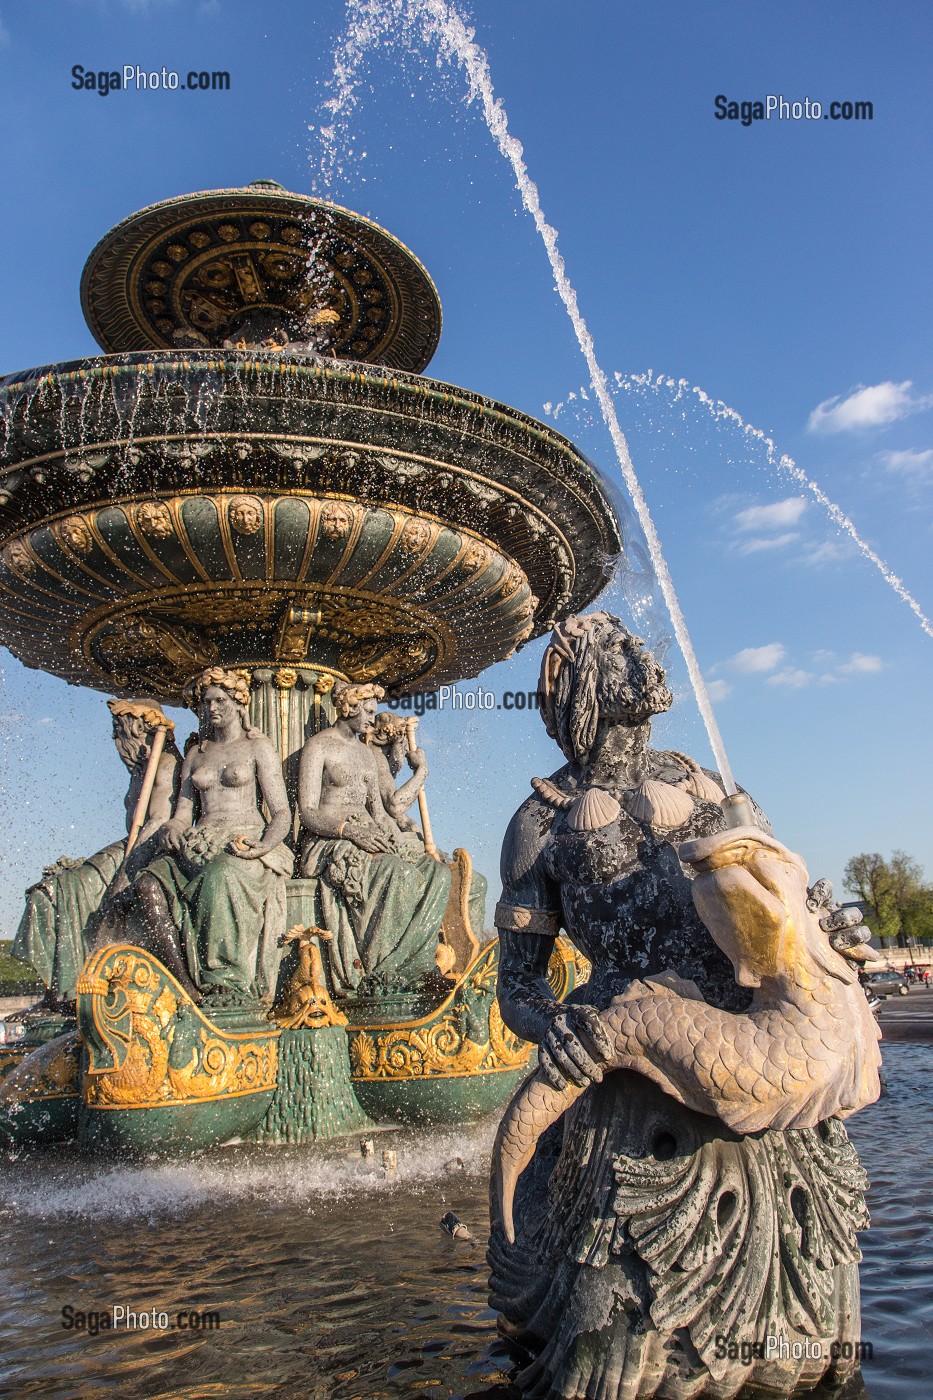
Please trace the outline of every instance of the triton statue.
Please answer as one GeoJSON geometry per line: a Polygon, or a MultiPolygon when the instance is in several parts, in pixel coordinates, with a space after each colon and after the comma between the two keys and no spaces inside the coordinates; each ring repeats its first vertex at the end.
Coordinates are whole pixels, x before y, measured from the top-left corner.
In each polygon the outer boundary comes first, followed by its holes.
{"type": "Polygon", "coordinates": [[[503,896],[495,915],[502,942],[499,993],[505,1024],[539,1044],[539,1066],[507,1109],[496,1144],[493,1181],[492,1294],[502,1330],[523,1362],[517,1382],[522,1394],[555,1397],[730,1397],[756,1381],[786,1392],[814,1385],[831,1366],[831,1344],[858,1337],[857,1229],[867,1226],[863,1174],[839,1120],[879,1096],[877,1031],[852,965],[864,955],[862,938],[843,911],[828,913],[801,860],[758,826],[726,830],[717,778],[683,755],[649,749],[650,719],[672,703],[660,665],[617,619],[598,612],[559,625],[544,658],[541,687],[543,721],[569,761],[518,809],[503,848],[503,896]],[[542,981],[555,936],[562,926],[594,965],[590,981],[561,1005],[542,981]],[[742,1348],[772,1334],[788,1340],[789,1356],[778,1362],[742,1348]]]}

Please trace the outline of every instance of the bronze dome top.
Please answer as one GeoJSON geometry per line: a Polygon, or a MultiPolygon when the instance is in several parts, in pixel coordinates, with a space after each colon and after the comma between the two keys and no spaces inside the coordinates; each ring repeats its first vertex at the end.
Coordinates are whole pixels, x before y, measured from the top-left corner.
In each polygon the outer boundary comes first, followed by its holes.
{"type": "Polygon", "coordinates": [[[159,202],[133,214],[110,230],[94,248],[83,271],[81,292],[84,315],[99,344],[109,353],[170,349],[244,348],[259,344],[269,348],[296,343],[323,354],[415,372],[423,371],[437,347],[441,328],[441,306],[435,286],[424,267],[405,245],[369,219],[329,202],[290,192],[272,181],[260,180],[244,187],[200,192],[159,202]]]}

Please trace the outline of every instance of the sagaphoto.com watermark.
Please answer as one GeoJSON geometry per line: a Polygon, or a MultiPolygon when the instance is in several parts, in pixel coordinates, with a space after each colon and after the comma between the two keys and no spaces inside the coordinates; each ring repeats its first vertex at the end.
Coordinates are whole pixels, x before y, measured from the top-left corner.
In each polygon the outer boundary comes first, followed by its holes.
{"type": "Polygon", "coordinates": [[[170,91],[193,92],[224,92],[231,90],[231,76],[228,70],[191,69],[182,72],[164,67],[149,70],[137,64],[125,64],[116,69],[88,68],[81,64],[75,64],[71,69],[71,86],[75,91],[92,92],[103,98],[117,92],[155,92],[170,91]]]}
{"type": "Polygon", "coordinates": [[[825,103],[806,96],[802,99],[790,99],[781,94],[770,94],[758,99],[733,99],[724,94],[717,94],[713,103],[715,120],[736,122],[745,127],[751,127],[755,122],[790,121],[870,122],[874,120],[874,105],[872,101],[864,100],[835,99],[825,103]]]}
{"type": "Polygon", "coordinates": [[[77,1306],[69,1304],[61,1309],[61,1325],[64,1330],[94,1336],[118,1330],[163,1332],[168,1331],[197,1332],[218,1330],[221,1325],[221,1313],[215,1310],[184,1309],[171,1311],[153,1305],[141,1308],[124,1304],[77,1306]]]}
{"type": "Polygon", "coordinates": [[[499,711],[537,711],[540,706],[540,696],[537,690],[512,691],[508,690],[498,693],[479,686],[469,689],[462,689],[456,686],[442,686],[436,691],[400,697],[390,697],[384,702],[386,707],[393,711],[422,716],[431,711],[444,710],[480,712],[499,711]]]}

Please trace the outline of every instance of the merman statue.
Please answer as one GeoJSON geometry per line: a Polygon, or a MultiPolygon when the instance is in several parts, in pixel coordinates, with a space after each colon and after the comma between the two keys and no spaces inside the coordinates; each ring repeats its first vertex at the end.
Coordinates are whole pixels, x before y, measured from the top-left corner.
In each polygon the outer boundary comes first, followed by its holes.
{"type": "MultiPolygon", "coordinates": [[[[118,840],[80,861],[62,857],[44,870],[42,879],[26,891],[26,904],[12,947],[13,956],[33,965],[47,988],[45,1005],[53,1010],[73,1012],[78,976],[92,948],[97,931],[97,916],[108,890],[133,878],[156,853],[154,834],[171,817],[178,786],[181,755],[170,736],[156,759],[150,794],[131,855],[126,859],[127,838],[118,840]]],[[[132,830],[152,753],[153,737],[160,731],[171,736],[172,726],[155,701],[114,699],[107,702],[113,718],[113,739],[118,754],[131,776],[125,799],[127,833],[132,830]]]]}
{"type": "Polygon", "coordinates": [[[503,895],[495,916],[502,940],[499,997],[505,1024],[540,1045],[538,1068],[507,1109],[496,1144],[492,1189],[491,1287],[500,1327],[519,1357],[518,1390],[529,1396],[634,1400],[638,1397],[736,1396],[749,1384],[787,1395],[855,1367],[836,1356],[860,1335],[856,1231],[867,1226],[863,1173],[840,1120],[878,1096],[878,1034],[854,972],[863,937],[808,879],[804,864],[759,825],[726,830],[718,778],[683,755],[649,748],[650,719],[672,703],[661,666],[616,618],[598,612],[562,623],[545,653],[540,686],[543,721],[569,762],[536,788],[511,821],[503,849],[503,895]],[[564,1005],[553,1000],[542,975],[561,927],[591,961],[592,976],[564,1005]],[[768,1336],[781,1340],[779,1353],[765,1351],[768,1336]]]}

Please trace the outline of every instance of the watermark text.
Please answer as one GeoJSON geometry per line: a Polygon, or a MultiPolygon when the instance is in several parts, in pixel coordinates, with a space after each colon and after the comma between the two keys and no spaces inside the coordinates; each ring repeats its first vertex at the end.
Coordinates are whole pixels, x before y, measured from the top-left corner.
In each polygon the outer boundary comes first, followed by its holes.
{"type": "Polygon", "coordinates": [[[872,121],[874,117],[873,102],[865,100],[834,100],[826,104],[806,96],[801,100],[790,100],[781,95],[768,94],[762,99],[731,99],[723,93],[714,98],[714,115],[716,120],[737,122],[744,127],[750,127],[754,122],[775,120],[810,121],[826,120],[833,121],[872,121]]]}
{"type": "Polygon", "coordinates": [[[172,1313],[154,1306],[137,1310],[124,1304],[115,1304],[109,1307],[78,1308],[69,1304],[61,1309],[61,1327],[67,1331],[83,1332],[92,1337],[114,1330],[145,1331],[210,1331],[220,1329],[221,1317],[219,1311],[185,1309],[172,1313]]]}
{"type": "Polygon", "coordinates": [[[232,75],[226,70],[189,70],[183,74],[165,67],[151,70],[145,69],[136,64],[124,64],[121,69],[106,70],[85,68],[81,63],[71,67],[71,87],[77,91],[94,92],[102,98],[119,91],[151,92],[162,91],[230,91],[232,75]]]}

